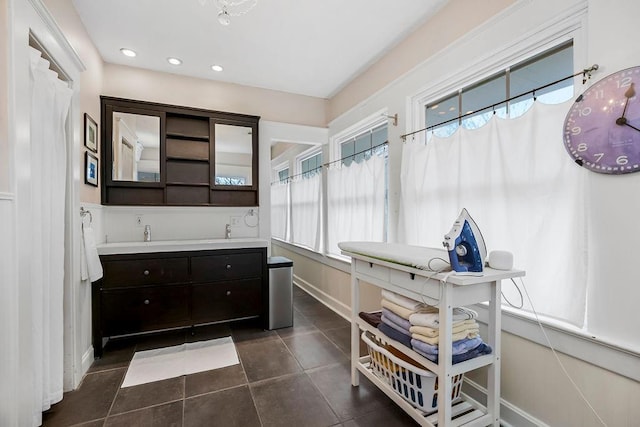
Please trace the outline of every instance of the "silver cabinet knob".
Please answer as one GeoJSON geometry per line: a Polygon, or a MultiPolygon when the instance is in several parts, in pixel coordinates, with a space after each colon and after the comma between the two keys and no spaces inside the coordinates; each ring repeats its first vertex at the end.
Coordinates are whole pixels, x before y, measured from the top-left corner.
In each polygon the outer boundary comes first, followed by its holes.
{"type": "Polygon", "coordinates": [[[227,264],[226,267],[227,270],[231,269],[233,267],[229,264],[227,264]]]}
{"type": "Polygon", "coordinates": [[[151,304],[150,303],[150,301],[151,300],[148,299],[144,300],[144,304],[147,305],[151,304]]]}
{"type": "Polygon", "coordinates": [[[227,296],[231,295],[231,291],[227,290],[226,293],[227,296]]]}
{"type": "Polygon", "coordinates": [[[146,276],[148,276],[150,274],[149,270],[144,270],[143,274],[146,276]]]}

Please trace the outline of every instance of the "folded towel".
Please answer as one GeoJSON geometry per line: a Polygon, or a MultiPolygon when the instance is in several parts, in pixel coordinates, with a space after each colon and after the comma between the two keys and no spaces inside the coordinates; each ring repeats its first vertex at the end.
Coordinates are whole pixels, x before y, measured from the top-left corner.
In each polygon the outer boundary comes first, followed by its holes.
{"type": "MultiPolygon", "coordinates": [[[[439,327],[439,312],[431,313],[419,311],[410,315],[409,319],[412,325],[423,326],[438,329],[439,327]]],[[[477,312],[474,311],[465,307],[454,307],[452,310],[452,316],[454,324],[459,321],[473,319],[477,318],[477,312]]]]}
{"type": "Polygon", "coordinates": [[[84,280],[88,279],[92,282],[95,282],[103,276],[103,271],[97,250],[95,240],[93,229],[90,225],[83,225],[82,229],[83,233],[83,245],[84,261],[81,260],[81,279],[84,280]]]}
{"type": "Polygon", "coordinates": [[[382,315],[381,319],[383,323],[391,327],[404,334],[409,335],[412,333],[407,329],[406,329],[387,318],[383,315],[382,315]]]}
{"type": "MultiPolygon", "coordinates": [[[[458,355],[473,350],[481,344],[483,344],[482,338],[478,336],[474,338],[466,338],[452,343],[452,355],[458,355]]],[[[426,343],[420,340],[412,339],[411,344],[412,348],[417,351],[418,348],[422,354],[428,354],[435,355],[439,354],[439,346],[426,343]]]]}
{"type": "Polygon", "coordinates": [[[382,307],[387,309],[393,312],[397,315],[408,321],[410,317],[414,312],[414,311],[401,306],[394,303],[386,299],[382,299],[381,304],[382,307]]]}
{"type": "MultiPolygon", "coordinates": [[[[414,326],[416,325],[410,327],[410,332],[433,338],[439,336],[439,329],[436,329],[423,326],[414,326]]],[[[479,327],[475,320],[467,320],[454,324],[452,329],[452,333],[455,334],[463,331],[467,329],[475,329],[479,327]]]]}
{"type": "Polygon", "coordinates": [[[453,342],[452,349],[453,354],[461,354],[473,350],[481,344],[483,344],[481,337],[477,336],[473,338],[466,338],[462,340],[456,341],[453,342]]]}
{"type": "Polygon", "coordinates": [[[378,330],[379,330],[384,334],[390,338],[408,347],[411,347],[411,336],[405,334],[396,330],[385,323],[381,322],[378,326],[378,330]]]}
{"type": "MultiPolygon", "coordinates": [[[[483,343],[471,351],[456,355],[452,355],[452,364],[456,364],[482,355],[489,354],[492,352],[491,347],[483,343]]],[[[424,353],[418,349],[414,349],[414,351],[435,363],[438,363],[438,355],[424,353]]]]}
{"type": "Polygon", "coordinates": [[[410,322],[407,320],[399,316],[392,311],[386,308],[382,308],[382,316],[386,317],[387,319],[400,326],[408,332],[411,326],[410,322]]]}
{"type": "Polygon", "coordinates": [[[382,290],[382,298],[383,298],[394,303],[410,310],[415,311],[421,307],[427,305],[422,302],[411,299],[399,294],[386,290],[382,290]]]}
{"type": "Polygon", "coordinates": [[[379,312],[370,312],[372,313],[364,312],[360,312],[358,316],[374,327],[377,327],[380,322],[381,322],[381,318],[382,312],[378,311],[379,312]]]}
{"type": "Polygon", "coordinates": [[[439,352],[439,346],[426,343],[423,341],[412,338],[411,341],[411,347],[415,350],[420,350],[420,354],[424,355],[425,354],[437,355],[439,352]]]}
{"type": "MultiPolygon", "coordinates": [[[[456,341],[461,340],[465,338],[476,338],[479,334],[479,329],[475,328],[476,329],[466,329],[463,331],[452,335],[452,341],[456,341]]],[[[412,333],[410,337],[420,340],[429,344],[435,345],[439,344],[439,336],[435,337],[427,337],[416,333],[412,333]]]]}

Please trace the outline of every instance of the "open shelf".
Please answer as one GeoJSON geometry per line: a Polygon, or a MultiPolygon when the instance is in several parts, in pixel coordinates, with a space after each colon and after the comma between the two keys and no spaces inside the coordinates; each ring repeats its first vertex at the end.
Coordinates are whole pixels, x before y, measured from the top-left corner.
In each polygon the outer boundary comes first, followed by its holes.
{"type": "MultiPolygon", "coordinates": [[[[423,426],[438,426],[438,411],[427,413],[422,412],[406,401],[403,397],[396,393],[388,383],[374,374],[370,367],[370,356],[365,356],[360,358],[357,364],[357,369],[419,424],[423,426]]],[[[484,426],[491,423],[490,415],[486,414],[486,409],[476,401],[463,394],[459,398],[451,403],[451,427],[463,426],[467,427],[476,426],[484,426]]]]}
{"type": "MultiPolygon", "coordinates": [[[[429,370],[435,373],[438,371],[438,364],[435,363],[416,352],[412,349],[397,341],[396,341],[384,334],[379,330],[361,319],[358,319],[358,325],[361,330],[364,330],[385,341],[408,356],[421,364],[429,370]]],[[[495,356],[493,353],[471,359],[452,365],[451,374],[453,376],[465,373],[478,368],[489,365],[495,362],[495,356]]]]}
{"type": "MultiPolygon", "coordinates": [[[[376,258],[354,251],[343,250],[343,254],[351,257],[351,384],[356,387],[359,383],[359,374],[363,374],[422,426],[487,426],[500,427],[500,379],[501,329],[500,306],[502,280],[526,275],[522,270],[495,270],[488,267],[481,276],[459,276],[419,269],[399,262],[390,261],[396,258],[384,244],[372,243],[376,258]],[[455,364],[446,358],[452,357],[451,348],[441,347],[439,362],[434,363],[406,346],[388,337],[359,317],[361,281],[417,301],[429,298],[437,302],[439,310],[439,336],[442,343],[452,343],[453,307],[469,305],[489,301],[487,322],[486,342],[493,350],[492,354],[481,356],[455,364]],[[439,380],[437,391],[437,411],[426,415],[412,404],[413,394],[407,395],[408,401],[395,391],[393,385],[381,378],[370,368],[369,364],[379,371],[378,351],[370,348],[376,359],[361,358],[359,352],[362,329],[410,357],[437,376],[439,380]],[[483,406],[461,393],[455,393],[456,376],[481,367],[486,367],[487,393],[487,403],[483,406]]],[[[425,252],[439,250],[406,245],[402,256],[409,259],[425,259],[425,252]]],[[[400,386],[404,387],[405,378],[401,377],[400,386]]],[[[431,407],[418,403],[420,408],[431,407]]],[[[401,371],[393,371],[396,377],[401,371]]]]}
{"type": "Polygon", "coordinates": [[[168,136],[166,139],[166,155],[168,159],[176,158],[179,159],[191,159],[196,160],[209,161],[209,155],[210,149],[208,137],[205,139],[200,140],[186,139],[178,139],[168,136]]]}

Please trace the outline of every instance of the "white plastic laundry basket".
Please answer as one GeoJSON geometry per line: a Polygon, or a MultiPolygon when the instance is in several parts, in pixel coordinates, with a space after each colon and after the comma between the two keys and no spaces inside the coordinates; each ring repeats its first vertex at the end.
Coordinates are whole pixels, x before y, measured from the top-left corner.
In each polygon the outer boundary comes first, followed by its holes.
{"type": "MultiPolygon", "coordinates": [[[[362,340],[367,344],[371,362],[370,367],[375,375],[387,382],[393,389],[397,393],[414,406],[425,412],[432,412],[437,409],[437,403],[438,378],[435,373],[418,367],[397,357],[382,346],[386,344],[376,337],[366,332],[362,332],[362,340]]],[[[459,397],[464,375],[460,374],[452,377],[452,401],[459,397]]]]}

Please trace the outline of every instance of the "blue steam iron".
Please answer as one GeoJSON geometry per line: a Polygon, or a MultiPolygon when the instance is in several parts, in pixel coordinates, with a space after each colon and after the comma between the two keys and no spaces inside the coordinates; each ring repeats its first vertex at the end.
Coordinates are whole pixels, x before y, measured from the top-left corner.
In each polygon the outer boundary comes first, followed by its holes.
{"type": "Polygon", "coordinates": [[[477,225],[471,217],[466,209],[462,209],[461,213],[454,223],[449,233],[444,236],[443,246],[447,249],[452,270],[461,275],[482,275],[484,268],[485,259],[487,254],[485,242],[477,225]]]}

